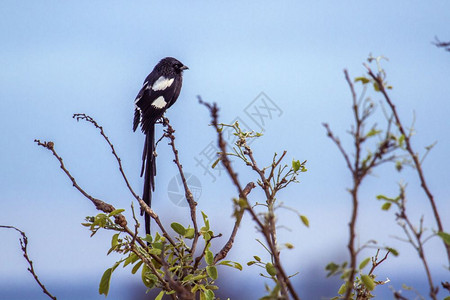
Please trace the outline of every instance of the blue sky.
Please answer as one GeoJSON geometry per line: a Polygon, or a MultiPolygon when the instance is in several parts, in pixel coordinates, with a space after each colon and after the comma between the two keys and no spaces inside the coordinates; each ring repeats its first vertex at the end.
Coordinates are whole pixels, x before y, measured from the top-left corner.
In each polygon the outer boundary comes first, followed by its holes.
{"type": "MultiPolygon", "coordinates": [[[[117,257],[105,256],[111,234],[103,232],[92,238],[80,224],[86,216],[98,213],[69,183],[51,154],[33,144],[35,138],[54,141],[57,150],[81,185],[95,196],[127,210],[132,200],[122,182],[109,150],[92,127],[70,119],[73,113],[86,112],[103,125],[115,145],[134,188],[140,192],[142,180],[139,176],[143,134],[132,132],[133,101],[145,77],[161,57],[174,56],[188,66],[180,98],[167,115],[176,129],[177,143],[185,170],[197,176],[203,186],[198,208],[208,213],[220,232],[227,233],[231,225],[231,198],[236,195],[226,176],[221,175],[214,181],[197,166],[196,159],[214,138],[207,111],[197,103],[196,95],[219,104],[224,123],[239,117],[252,126],[244,109],[263,91],[283,112],[266,123],[264,136],[253,144],[258,160],[268,163],[273,152],[288,151],[287,159],[308,160],[308,172],[302,175],[299,183],[280,193],[280,201],[310,217],[311,229],[304,229],[294,214],[281,212],[280,221],[294,231],[281,230],[280,239],[294,244],[297,249],[284,253],[290,272],[300,271],[299,286],[311,285],[312,280],[302,270],[312,270],[323,280],[321,271],[328,261],[345,259],[350,199],[345,189],[350,185],[350,176],[338,151],[327,137],[321,123],[328,122],[348,147],[351,143],[345,133],[351,123],[350,94],[341,70],[347,68],[353,78],[364,73],[362,65],[369,53],[389,57],[384,65],[394,89],[391,94],[407,125],[416,115],[414,145],[420,150],[437,140],[437,144],[426,160],[424,169],[441,211],[449,211],[449,133],[450,54],[431,45],[435,36],[449,41],[450,3],[446,1],[379,1],[371,3],[360,1],[287,1],[167,2],[163,3],[110,1],[3,1],[0,5],[0,104],[2,133],[0,155],[1,224],[16,225],[30,236],[30,252],[43,279],[58,283],[86,278],[95,283],[117,257]]],[[[374,238],[384,245],[393,245],[402,250],[401,254],[380,269],[384,277],[395,278],[394,287],[399,288],[406,273],[413,271],[419,280],[424,280],[421,267],[412,250],[392,237],[400,234],[392,213],[381,212],[374,195],[396,193],[396,181],[408,181],[412,216],[419,217],[423,213],[428,227],[434,228],[429,207],[412,171],[396,174],[388,165],[368,179],[361,193],[362,209],[358,226],[361,242],[374,238]]],[[[177,174],[169,147],[163,143],[159,146],[157,185],[154,206],[166,223],[180,219],[188,222],[186,209],[168,201],[167,184],[177,174]]],[[[0,279],[34,285],[19,251],[15,232],[0,231],[3,242],[0,279]]],[[[263,251],[254,240],[257,236],[248,217],[236,241],[244,245],[230,253],[232,258],[244,263],[263,251]]],[[[442,280],[442,245],[430,242],[428,250],[436,281],[442,280]]],[[[124,282],[138,280],[126,270],[116,274],[124,282]]],[[[256,269],[247,268],[244,272],[232,275],[240,278],[258,274],[256,269]]],[[[264,286],[261,280],[255,282],[255,295],[262,296],[264,286]]],[[[242,166],[239,170],[242,179],[255,180],[242,166]]],[[[95,286],[86,297],[97,300],[95,286]]],[[[253,201],[260,200],[261,194],[254,192],[253,201]]],[[[442,220],[449,229],[449,217],[442,220]]],[[[377,102],[380,95],[372,95],[377,102]]]]}

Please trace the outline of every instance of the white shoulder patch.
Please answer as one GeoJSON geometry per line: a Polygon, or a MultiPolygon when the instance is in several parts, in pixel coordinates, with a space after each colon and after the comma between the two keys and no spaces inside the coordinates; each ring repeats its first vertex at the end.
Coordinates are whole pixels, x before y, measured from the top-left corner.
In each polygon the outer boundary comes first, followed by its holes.
{"type": "Polygon", "coordinates": [[[156,108],[161,109],[165,107],[167,103],[164,98],[163,96],[159,96],[158,98],[153,101],[151,105],[156,108]]]}
{"type": "Polygon", "coordinates": [[[163,76],[161,76],[155,81],[151,88],[154,91],[164,90],[169,87],[173,84],[174,78],[169,79],[163,76]]]}

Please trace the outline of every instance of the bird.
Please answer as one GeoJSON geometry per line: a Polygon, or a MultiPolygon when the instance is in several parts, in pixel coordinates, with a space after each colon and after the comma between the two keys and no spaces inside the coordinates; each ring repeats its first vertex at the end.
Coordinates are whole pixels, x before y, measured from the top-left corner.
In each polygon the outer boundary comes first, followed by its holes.
{"type": "MultiPolygon", "coordinates": [[[[160,60],[144,81],[143,85],[135,99],[135,105],[133,125],[134,133],[140,124],[142,132],[145,134],[145,139],[142,159],[141,178],[144,174],[143,201],[151,208],[152,193],[155,189],[156,162],[155,141],[155,125],[163,116],[166,110],[172,106],[178,98],[182,87],[183,75],[183,70],[190,69],[178,60],[172,57],[167,57],[160,60]]],[[[145,225],[146,234],[150,234],[150,216],[145,213],[145,225]]],[[[145,212],[141,208],[141,216],[145,212]]]]}

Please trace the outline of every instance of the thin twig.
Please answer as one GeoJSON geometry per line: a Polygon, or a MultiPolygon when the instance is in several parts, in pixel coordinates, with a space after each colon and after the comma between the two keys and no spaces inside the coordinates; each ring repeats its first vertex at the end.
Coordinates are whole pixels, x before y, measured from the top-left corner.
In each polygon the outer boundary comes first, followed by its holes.
{"type": "MultiPolygon", "coordinates": [[[[241,209],[236,216],[236,220],[231,234],[227,242],[220,251],[216,254],[214,258],[214,262],[215,264],[226,257],[228,253],[231,249],[233,245],[235,236],[236,236],[241,221],[244,213],[246,209],[241,209]]],[[[243,192],[246,196],[250,193],[252,189],[256,187],[256,186],[253,182],[249,182],[244,189],[243,192]]]]}
{"type": "Polygon", "coordinates": [[[174,134],[175,130],[173,128],[170,124],[168,119],[164,117],[163,121],[163,125],[167,127],[165,131],[165,136],[170,139],[169,145],[171,146],[175,157],[173,161],[176,164],[180,174],[185,192],[185,196],[189,206],[190,210],[191,219],[193,224],[194,230],[194,236],[190,252],[193,253],[195,252],[197,243],[199,238],[199,235],[197,222],[196,209],[197,203],[194,199],[193,195],[189,188],[179,159],[178,152],[175,146],[175,138],[174,134]]]}
{"type": "Polygon", "coordinates": [[[34,269],[33,263],[31,259],[29,257],[27,252],[28,240],[28,239],[25,233],[19,229],[13,226],[1,225],[0,224],[0,228],[2,228],[13,229],[17,231],[22,235],[22,239],[19,239],[23,255],[29,266],[27,270],[31,273],[35,280],[41,288],[44,294],[45,294],[50,298],[54,300],[58,299],[50,293],[44,285],[39,279],[34,269]]]}

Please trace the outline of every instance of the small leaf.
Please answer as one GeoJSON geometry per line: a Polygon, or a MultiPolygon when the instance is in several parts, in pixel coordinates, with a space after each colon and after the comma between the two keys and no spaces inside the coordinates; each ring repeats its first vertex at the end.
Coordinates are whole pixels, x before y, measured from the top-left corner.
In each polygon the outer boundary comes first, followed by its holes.
{"type": "Polygon", "coordinates": [[[369,257],[365,259],[360,263],[359,268],[361,270],[370,262],[371,258],[369,257]]]}
{"type": "Polygon", "coordinates": [[[391,252],[394,256],[398,256],[399,254],[399,253],[396,249],[388,247],[386,247],[386,250],[390,251],[390,254],[391,252]]]}
{"type": "Polygon", "coordinates": [[[295,161],[294,159],[292,162],[292,168],[294,171],[295,172],[299,171],[301,167],[301,164],[299,160],[295,161]]]}
{"type": "Polygon", "coordinates": [[[118,245],[118,241],[119,233],[115,234],[114,234],[112,238],[111,245],[112,248],[114,248],[118,245]]]}
{"type": "Polygon", "coordinates": [[[208,275],[211,279],[216,280],[218,278],[218,274],[217,270],[215,266],[207,266],[206,269],[208,275]]]}
{"type": "Polygon", "coordinates": [[[309,227],[309,221],[307,217],[303,215],[300,215],[300,218],[303,224],[307,227],[309,227]]]}
{"type": "Polygon", "coordinates": [[[108,268],[104,273],[101,279],[99,286],[99,293],[100,295],[104,294],[106,297],[108,294],[110,285],[110,281],[112,273],[112,268],[108,268]]]}
{"type": "Polygon", "coordinates": [[[124,209],[117,209],[108,214],[108,217],[114,216],[119,214],[123,212],[124,211],[126,210],[124,209]]]}
{"type": "Polygon", "coordinates": [[[220,157],[218,158],[217,158],[215,162],[212,164],[211,168],[214,169],[220,161],[221,159],[221,157],[220,157]]]}
{"type": "MultiPolygon", "coordinates": [[[[222,261],[218,264],[221,265],[225,265],[231,267],[232,267],[241,271],[243,270],[242,265],[236,262],[230,261],[222,261]]],[[[247,263],[247,266],[249,263],[251,262],[247,263]]],[[[253,263],[255,263],[254,261],[253,263]]]]}
{"type": "Polygon", "coordinates": [[[123,267],[125,267],[129,264],[132,263],[132,264],[137,261],[138,257],[135,253],[131,252],[129,256],[125,259],[125,261],[123,265],[123,267]]]}
{"type": "Polygon", "coordinates": [[[444,244],[450,245],[450,234],[443,232],[438,232],[437,235],[442,238],[442,240],[446,243],[444,244]]]}
{"type": "Polygon", "coordinates": [[[253,256],[256,261],[261,262],[261,258],[258,256],[253,256]]]}
{"type": "Polygon", "coordinates": [[[386,202],[382,205],[381,209],[386,211],[390,209],[392,203],[390,202],[386,202]]]}
{"type": "Polygon", "coordinates": [[[205,260],[208,265],[212,265],[214,262],[214,258],[213,253],[209,250],[208,249],[205,253],[205,260]]]}
{"type": "Polygon", "coordinates": [[[143,262],[144,261],[138,261],[140,262],[136,263],[137,264],[133,266],[135,267],[133,267],[131,272],[133,273],[131,274],[135,274],[141,266],[143,262]]]}
{"type": "Polygon", "coordinates": [[[346,292],[347,288],[347,283],[343,283],[340,287],[338,291],[338,294],[341,295],[342,295],[346,292]]]}
{"type": "Polygon", "coordinates": [[[157,296],[155,299],[156,300],[161,300],[163,297],[165,293],[165,292],[163,289],[157,296]]]}
{"type": "Polygon", "coordinates": [[[247,265],[250,266],[256,263],[255,261],[251,261],[247,262],[247,265]]]}
{"type": "Polygon", "coordinates": [[[370,291],[374,290],[375,286],[375,284],[372,278],[368,275],[361,275],[361,280],[367,289],[370,291]]]}
{"type": "Polygon", "coordinates": [[[195,235],[195,231],[194,228],[187,228],[185,233],[184,236],[185,238],[189,239],[193,239],[195,235]]]}
{"type": "Polygon", "coordinates": [[[202,211],[202,213],[201,211],[202,215],[206,229],[207,230],[209,230],[210,229],[209,224],[208,216],[202,211]]]}
{"type": "Polygon", "coordinates": [[[287,247],[285,248],[292,249],[294,248],[294,245],[290,243],[285,243],[284,245],[287,247]]]}
{"type": "Polygon", "coordinates": [[[149,234],[148,234],[143,238],[142,239],[142,240],[147,242],[152,243],[153,241],[153,237],[149,234]]]}
{"type": "Polygon", "coordinates": [[[171,223],[171,226],[174,231],[179,234],[183,236],[186,234],[186,229],[180,224],[176,222],[172,222],[174,223],[171,223]]]}
{"type": "Polygon", "coordinates": [[[267,263],[265,267],[268,274],[272,276],[275,276],[277,272],[275,267],[274,267],[272,263],[267,263]]]}
{"type": "Polygon", "coordinates": [[[356,82],[361,81],[362,84],[366,84],[370,82],[370,80],[368,78],[364,77],[357,77],[353,80],[356,82]]]}
{"type": "Polygon", "coordinates": [[[374,82],[373,85],[373,87],[376,92],[380,92],[380,90],[379,86],[377,82],[374,82]]]}
{"type": "Polygon", "coordinates": [[[371,137],[377,135],[382,132],[381,130],[377,130],[374,128],[372,128],[366,135],[366,137],[371,137]]]}

